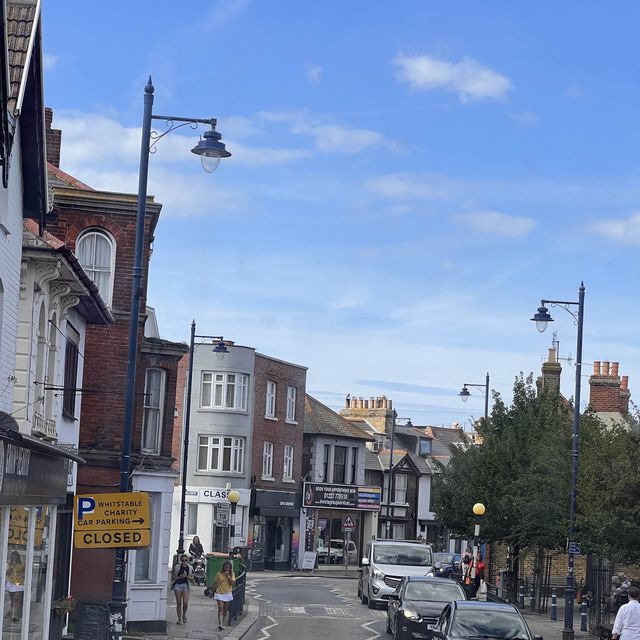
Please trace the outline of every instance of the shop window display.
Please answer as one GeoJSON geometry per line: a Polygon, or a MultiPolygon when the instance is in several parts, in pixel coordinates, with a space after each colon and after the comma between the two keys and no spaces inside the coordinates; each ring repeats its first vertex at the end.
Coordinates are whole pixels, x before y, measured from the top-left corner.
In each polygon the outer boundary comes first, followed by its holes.
{"type": "Polygon", "coordinates": [[[26,570],[27,540],[30,510],[25,507],[12,507],[8,510],[3,508],[3,516],[9,515],[9,541],[7,549],[7,561],[5,569],[4,586],[4,601],[3,640],[13,640],[21,637],[22,622],[24,613],[26,570]]]}
{"type": "MultiPolygon", "coordinates": [[[[50,523],[52,507],[31,507],[31,517],[35,519],[35,527],[33,557],[30,571],[31,575],[29,607],[29,640],[43,640],[43,630],[45,611],[45,604],[46,582],[50,550],[49,539],[50,523]]],[[[49,610],[45,612],[49,615],[49,610]]]]}

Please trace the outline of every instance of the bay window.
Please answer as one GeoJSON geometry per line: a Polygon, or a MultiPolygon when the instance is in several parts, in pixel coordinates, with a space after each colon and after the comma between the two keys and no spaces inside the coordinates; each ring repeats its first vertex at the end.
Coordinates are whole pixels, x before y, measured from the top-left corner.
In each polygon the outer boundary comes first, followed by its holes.
{"type": "Polygon", "coordinates": [[[245,438],[241,437],[237,437],[216,435],[200,435],[198,441],[198,471],[208,471],[242,473],[244,472],[244,460],[245,438]]]}

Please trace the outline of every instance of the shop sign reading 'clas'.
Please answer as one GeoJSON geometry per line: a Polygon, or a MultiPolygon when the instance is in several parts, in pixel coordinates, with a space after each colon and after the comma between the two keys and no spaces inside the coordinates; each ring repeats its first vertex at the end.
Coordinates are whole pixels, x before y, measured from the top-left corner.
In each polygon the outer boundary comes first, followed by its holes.
{"type": "Polygon", "coordinates": [[[308,507],[379,511],[381,499],[381,487],[373,487],[349,485],[341,485],[304,482],[304,506],[308,507]]]}

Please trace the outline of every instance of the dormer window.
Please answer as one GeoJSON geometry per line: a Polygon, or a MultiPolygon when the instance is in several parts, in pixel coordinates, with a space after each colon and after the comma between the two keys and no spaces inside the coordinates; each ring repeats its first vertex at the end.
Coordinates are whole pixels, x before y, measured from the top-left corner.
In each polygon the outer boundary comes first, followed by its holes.
{"type": "Polygon", "coordinates": [[[419,445],[419,456],[427,456],[431,454],[432,450],[432,443],[431,439],[425,438],[420,438],[419,445]]]}

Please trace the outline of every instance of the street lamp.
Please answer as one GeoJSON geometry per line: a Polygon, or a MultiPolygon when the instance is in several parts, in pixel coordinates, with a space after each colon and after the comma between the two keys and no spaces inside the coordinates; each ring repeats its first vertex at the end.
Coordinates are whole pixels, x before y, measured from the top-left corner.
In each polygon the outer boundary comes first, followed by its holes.
{"type": "Polygon", "coordinates": [[[227,494],[227,499],[230,504],[230,519],[229,542],[229,552],[232,556],[235,540],[235,535],[236,513],[237,505],[241,498],[240,493],[236,490],[230,490],[227,494]]]}
{"type": "Polygon", "coordinates": [[[487,423],[488,419],[489,386],[490,377],[487,371],[485,382],[484,384],[477,384],[465,383],[462,389],[459,394],[460,397],[463,402],[467,402],[471,395],[467,387],[476,387],[483,388],[485,396],[485,411],[484,413],[485,423],[487,423]]]}
{"type": "Polygon", "coordinates": [[[393,409],[392,418],[391,440],[390,445],[390,456],[388,474],[389,472],[388,483],[388,488],[386,504],[386,521],[385,525],[386,531],[386,538],[391,539],[391,526],[390,511],[391,497],[393,489],[393,464],[394,444],[397,412],[393,409]]]}
{"type": "Polygon", "coordinates": [[[196,335],[196,324],[194,319],[191,325],[189,356],[189,362],[187,380],[187,392],[185,402],[186,404],[184,425],[182,472],[181,499],[178,547],[176,552],[178,559],[184,552],[184,528],[186,512],[186,496],[190,425],[191,404],[193,369],[195,350],[196,338],[209,341],[216,346],[211,350],[217,355],[218,359],[222,360],[229,351],[222,336],[216,336],[196,335]]]}
{"type": "Polygon", "coordinates": [[[573,415],[571,483],[568,531],[568,562],[565,595],[565,610],[563,636],[563,640],[574,640],[573,619],[575,585],[574,562],[574,545],[577,487],[578,458],[579,450],[580,411],[581,375],[584,310],[585,287],[583,282],[580,283],[578,302],[571,301],[541,300],[541,305],[531,319],[535,322],[538,330],[542,333],[553,319],[550,315],[546,304],[561,307],[573,317],[577,325],[577,340],[574,408],[573,415]],[[573,311],[570,307],[577,307],[577,312],[573,311]]]}
{"type": "MultiPolygon", "coordinates": [[[[202,158],[221,158],[230,156],[215,129],[217,122],[215,118],[201,119],[154,115],[152,111],[154,89],[150,76],[145,88],[140,160],[135,235],[135,248],[132,275],[132,286],[128,344],[128,360],[119,488],[120,492],[129,492],[131,445],[133,428],[135,391],[140,305],[143,292],[142,286],[145,220],[148,178],[149,158],[159,140],[176,129],[188,125],[208,124],[212,129],[205,133],[205,137],[191,151],[202,158]],[[168,129],[161,134],[151,131],[152,120],[164,120],[168,129]]],[[[123,635],[125,620],[126,598],[126,548],[117,548],[116,553],[110,610],[110,635],[113,640],[119,640],[123,635]]]]}

